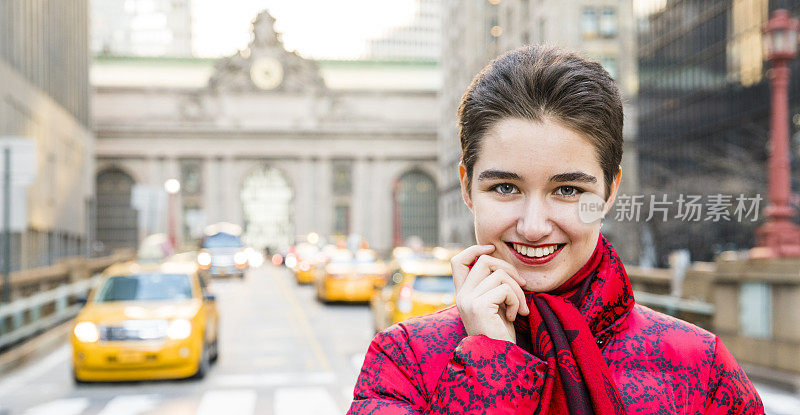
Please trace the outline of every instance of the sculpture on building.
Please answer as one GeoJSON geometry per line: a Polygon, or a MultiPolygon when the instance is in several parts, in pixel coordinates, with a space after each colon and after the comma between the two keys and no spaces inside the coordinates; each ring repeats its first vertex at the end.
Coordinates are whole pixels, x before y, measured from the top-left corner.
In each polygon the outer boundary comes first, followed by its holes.
{"type": "Polygon", "coordinates": [[[209,88],[215,91],[316,93],[325,89],[325,85],[316,62],[302,58],[297,53],[285,50],[279,34],[274,28],[275,19],[267,11],[263,11],[253,20],[252,27],[253,39],[245,49],[217,61],[213,74],[209,81],[209,88]]]}

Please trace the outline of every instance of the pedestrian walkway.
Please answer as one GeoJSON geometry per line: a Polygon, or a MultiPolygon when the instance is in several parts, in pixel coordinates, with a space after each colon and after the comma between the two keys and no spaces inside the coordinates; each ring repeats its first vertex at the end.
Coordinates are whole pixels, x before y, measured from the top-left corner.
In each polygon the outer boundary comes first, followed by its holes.
{"type": "Polygon", "coordinates": [[[344,413],[347,409],[338,407],[333,396],[327,388],[317,387],[284,387],[275,389],[273,393],[265,394],[255,389],[232,389],[210,390],[204,392],[198,404],[194,399],[190,402],[179,396],[168,397],[155,394],[137,394],[117,396],[109,400],[86,397],[58,399],[25,410],[22,415],[136,415],[150,413],[210,415],[245,415],[270,413],[274,415],[331,415],[344,413]],[[272,402],[272,412],[265,412],[259,401],[272,402]],[[170,408],[162,411],[158,408],[170,408]]]}

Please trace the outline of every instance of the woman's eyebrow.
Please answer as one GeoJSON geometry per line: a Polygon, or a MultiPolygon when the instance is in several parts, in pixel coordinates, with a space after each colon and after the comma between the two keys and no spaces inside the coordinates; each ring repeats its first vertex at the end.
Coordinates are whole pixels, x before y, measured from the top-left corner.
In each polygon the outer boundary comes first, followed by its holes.
{"type": "Polygon", "coordinates": [[[596,183],[597,181],[596,177],[579,171],[576,172],[562,173],[551,176],[549,180],[551,182],[575,182],[596,183]]]}
{"type": "Polygon", "coordinates": [[[511,172],[495,170],[485,170],[479,174],[478,179],[479,180],[522,180],[521,176],[515,173],[511,172]]]}

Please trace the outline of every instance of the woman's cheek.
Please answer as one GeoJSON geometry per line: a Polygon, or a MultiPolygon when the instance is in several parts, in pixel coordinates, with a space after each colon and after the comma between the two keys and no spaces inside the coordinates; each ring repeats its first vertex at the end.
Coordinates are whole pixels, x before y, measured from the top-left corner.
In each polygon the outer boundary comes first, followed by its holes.
{"type": "Polygon", "coordinates": [[[477,240],[478,244],[488,244],[498,240],[508,228],[513,228],[516,224],[517,217],[515,213],[514,203],[500,202],[487,198],[474,201],[474,215],[477,240]]]}
{"type": "Polygon", "coordinates": [[[553,214],[552,219],[564,232],[573,237],[585,234],[591,233],[599,226],[599,222],[586,223],[581,219],[578,211],[579,207],[579,203],[565,203],[552,210],[553,214]]]}

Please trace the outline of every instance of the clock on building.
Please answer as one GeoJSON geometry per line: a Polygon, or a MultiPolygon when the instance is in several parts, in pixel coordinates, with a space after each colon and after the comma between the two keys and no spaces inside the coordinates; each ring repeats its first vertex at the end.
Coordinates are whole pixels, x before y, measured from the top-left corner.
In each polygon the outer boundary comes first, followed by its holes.
{"type": "Polygon", "coordinates": [[[250,69],[250,76],[253,83],[259,88],[263,90],[271,90],[276,88],[281,84],[283,77],[283,68],[281,64],[277,59],[270,57],[260,57],[253,62],[250,69]]]}

